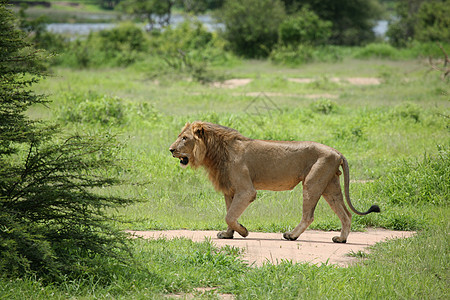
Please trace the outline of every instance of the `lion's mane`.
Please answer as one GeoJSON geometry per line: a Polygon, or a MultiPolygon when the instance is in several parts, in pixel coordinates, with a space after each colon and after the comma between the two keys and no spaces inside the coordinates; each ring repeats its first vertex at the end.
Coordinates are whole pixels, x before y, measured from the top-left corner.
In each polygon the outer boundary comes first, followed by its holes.
{"type": "Polygon", "coordinates": [[[203,166],[208,171],[209,177],[215,188],[217,190],[227,194],[229,193],[231,189],[229,179],[228,164],[230,157],[230,151],[234,146],[236,141],[241,140],[251,140],[243,135],[236,130],[223,126],[205,122],[195,122],[191,124],[193,132],[198,138],[193,154],[196,162],[196,166],[203,166]]]}

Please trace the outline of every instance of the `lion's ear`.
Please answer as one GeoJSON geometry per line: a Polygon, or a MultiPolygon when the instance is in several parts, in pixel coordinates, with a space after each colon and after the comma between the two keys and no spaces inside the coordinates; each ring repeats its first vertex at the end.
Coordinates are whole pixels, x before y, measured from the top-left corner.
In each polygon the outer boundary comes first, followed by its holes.
{"type": "Polygon", "coordinates": [[[192,131],[195,137],[196,136],[198,138],[203,138],[205,134],[205,129],[202,123],[198,122],[196,122],[192,124],[192,131]]]}

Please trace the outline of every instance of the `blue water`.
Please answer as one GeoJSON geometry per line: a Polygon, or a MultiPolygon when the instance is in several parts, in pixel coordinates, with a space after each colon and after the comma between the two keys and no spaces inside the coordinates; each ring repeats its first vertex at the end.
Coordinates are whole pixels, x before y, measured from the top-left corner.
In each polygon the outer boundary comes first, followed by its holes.
{"type": "MultiPolygon", "coordinates": [[[[52,23],[47,25],[47,30],[54,33],[73,35],[86,35],[93,31],[93,32],[112,28],[117,25],[113,23],[52,23]]],[[[216,23],[212,17],[208,15],[197,16],[197,19],[202,22],[209,31],[215,31],[219,29],[223,29],[225,25],[216,23]]],[[[373,30],[377,36],[384,36],[387,30],[388,26],[388,22],[384,20],[381,20],[377,22],[377,25],[373,29],[373,30]]],[[[171,25],[176,25],[184,21],[185,17],[182,15],[173,15],[171,19],[171,25]]]]}

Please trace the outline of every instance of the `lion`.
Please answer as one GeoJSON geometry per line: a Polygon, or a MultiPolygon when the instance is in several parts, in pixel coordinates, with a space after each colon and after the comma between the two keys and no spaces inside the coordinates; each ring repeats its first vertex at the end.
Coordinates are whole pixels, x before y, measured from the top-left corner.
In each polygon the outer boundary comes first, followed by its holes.
{"type": "Polygon", "coordinates": [[[380,208],[376,205],[372,205],[367,212],[360,212],[352,205],[349,194],[349,167],[346,158],[338,151],[328,146],[313,141],[276,141],[252,139],[244,136],[234,129],[207,122],[197,121],[192,123],[187,123],[182,129],[176,140],[169,149],[173,156],[179,159],[182,167],[192,166],[192,168],[205,167],[210,180],[217,191],[222,192],[225,198],[227,230],[219,232],[217,236],[221,239],[232,239],[236,230],[242,237],[247,237],[249,233],[245,227],[238,223],[238,219],[251,202],[255,200],[258,190],[265,190],[278,191],[291,190],[301,182],[303,187],[303,209],[301,221],[293,230],[284,233],[283,237],[288,240],[296,240],[314,220],[314,210],[322,195],[339,218],[342,225],[340,235],[332,238],[334,243],[346,243],[351,227],[351,215],[344,203],[339,177],[343,173],[338,169],[342,167],[344,178],[344,188],[346,201],[351,210],[358,215],[366,215],[373,212],[380,212],[380,208]]]}

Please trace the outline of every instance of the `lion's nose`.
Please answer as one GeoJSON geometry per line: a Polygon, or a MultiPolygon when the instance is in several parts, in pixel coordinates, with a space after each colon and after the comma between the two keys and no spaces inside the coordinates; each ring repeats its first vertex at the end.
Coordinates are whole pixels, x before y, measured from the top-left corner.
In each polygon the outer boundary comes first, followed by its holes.
{"type": "Polygon", "coordinates": [[[173,154],[173,153],[175,150],[176,149],[170,148],[169,147],[169,151],[173,154]]]}

